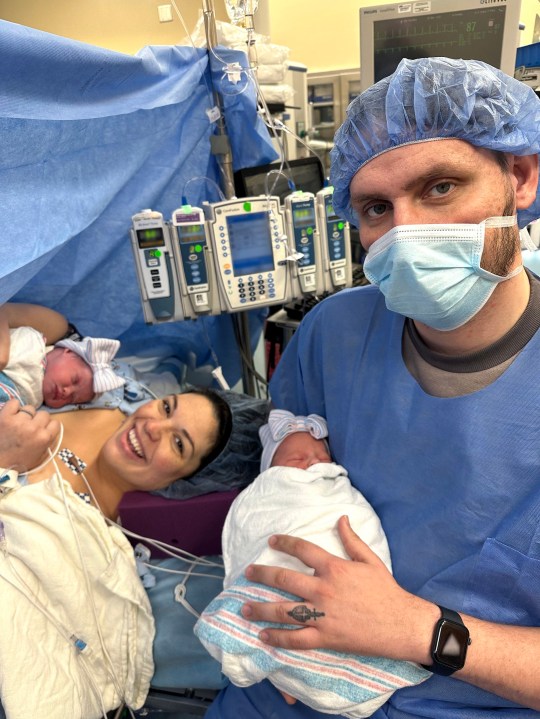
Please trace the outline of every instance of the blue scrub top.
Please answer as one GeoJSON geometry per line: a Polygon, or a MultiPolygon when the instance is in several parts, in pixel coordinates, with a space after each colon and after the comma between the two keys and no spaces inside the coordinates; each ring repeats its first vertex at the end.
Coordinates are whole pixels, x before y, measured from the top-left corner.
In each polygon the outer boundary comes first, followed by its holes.
{"type": "MultiPolygon", "coordinates": [[[[484,389],[462,397],[436,398],[425,393],[406,369],[401,355],[403,317],[387,311],[382,293],[372,286],[343,291],[323,301],[309,313],[287,348],[270,383],[273,404],[299,414],[317,413],[327,418],[331,453],[336,461],[348,469],[352,483],[365,495],[380,517],[389,541],[395,578],[402,587],[426,599],[490,621],[540,627],[540,388],[536,377],[540,368],[540,337],[538,332],[499,379],[484,389]]],[[[496,713],[499,718],[539,719],[540,713],[517,705],[455,679],[434,676],[422,684],[399,691],[373,716],[377,718],[485,719],[496,713]]],[[[264,684],[244,690],[229,686],[207,718],[233,716],[233,708],[247,702],[253,712],[236,716],[290,719],[326,716],[300,706],[288,707],[280,695],[264,684]]]]}

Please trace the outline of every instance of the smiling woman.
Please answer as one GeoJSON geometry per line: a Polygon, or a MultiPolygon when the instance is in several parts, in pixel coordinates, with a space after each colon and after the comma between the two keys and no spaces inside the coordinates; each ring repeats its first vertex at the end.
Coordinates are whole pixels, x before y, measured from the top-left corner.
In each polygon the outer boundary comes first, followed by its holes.
{"type": "MultiPolygon", "coordinates": [[[[96,409],[56,414],[55,418],[61,422],[64,429],[58,470],[75,491],[89,496],[89,501],[96,503],[107,518],[116,519],[120,501],[125,493],[133,491],[151,491],[164,488],[176,480],[188,477],[217,457],[225,447],[231,432],[232,422],[230,409],[224,399],[210,389],[195,389],[184,393],[148,402],[127,418],[118,410],[104,410],[96,409]]],[[[49,466],[29,477],[31,483],[43,480],[52,473],[49,466]]]]}
{"type": "Polygon", "coordinates": [[[114,522],[122,496],[136,490],[150,491],[189,476],[224,451],[233,427],[230,406],[220,395],[209,389],[196,389],[148,402],[127,418],[117,409],[89,409],[51,415],[10,399],[0,411],[0,465],[1,504],[0,601],[6,616],[0,636],[0,717],[46,716],[50,719],[98,719],[123,703],[136,710],[143,705],[155,667],[153,656],[155,625],[151,605],[139,576],[132,546],[114,522]],[[25,667],[27,655],[36,658],[32,668],[25,667]],[[55,456],[47,462],[48,446],[55,456]]]}

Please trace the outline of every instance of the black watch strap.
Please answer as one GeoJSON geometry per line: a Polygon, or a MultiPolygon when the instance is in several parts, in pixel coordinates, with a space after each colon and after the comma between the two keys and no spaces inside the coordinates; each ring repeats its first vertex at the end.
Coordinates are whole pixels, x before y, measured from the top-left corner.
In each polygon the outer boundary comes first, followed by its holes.
{"type": "Polygon", "coordinates": [[[438,606],[441,612],[441,619],[447,619],[456,623],[464,626],[463,621],[459,613],[451,609],[446,608],[439,605],[438,606]]]}
{"type": "Polygon", "coordinates": [[[466,628],[460,615],[453,610],[438,605],[442,615],[437,622],[434,630],[431,648],[432,665],[422,665],[425,669],[442,676],[449,676],[464,666],[468,646],[471,642],[468,629],[466,628]]]}

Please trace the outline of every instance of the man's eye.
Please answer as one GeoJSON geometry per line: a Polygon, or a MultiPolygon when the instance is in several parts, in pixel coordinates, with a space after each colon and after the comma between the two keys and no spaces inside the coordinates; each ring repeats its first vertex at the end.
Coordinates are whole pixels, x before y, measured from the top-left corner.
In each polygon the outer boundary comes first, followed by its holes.
{"type": "Polygon", "coordinates": [[[182,452],[183,454],[183,448],[184,446],[182,441],[179,437],[175,437],[175,442],[181,454],[182,452]]]}
{"type": "Polygon", "coordinates": [[[374,203],[367,207],[364,211],[365,214],[372,218],[377,218],[383,215],[387,211],[387,207],[386,203],[379,202],[381,203],[374,203]]]}
{"type": "Polygon", "coordinates": [[[440,196],[448,194],[454,186],[454,184],[450,182],[440,182],[433,186],[430,190],[428,194],[432,194],[434,196],[440,196]]]}
{"type": "Polygon", "coordinates": [[[171,412],[171,406],[170,402],[166,399],[163,399],[162,401],[162,405],[164,409],[167,416],[170,416],[171,412]]]}

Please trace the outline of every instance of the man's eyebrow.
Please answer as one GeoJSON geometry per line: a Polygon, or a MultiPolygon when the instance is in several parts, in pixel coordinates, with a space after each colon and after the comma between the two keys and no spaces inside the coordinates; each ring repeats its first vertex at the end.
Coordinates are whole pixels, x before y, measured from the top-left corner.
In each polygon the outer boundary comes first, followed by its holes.
{"type": "Polygon", "coordinates": [[[380,194],[360,193],[351,193],[351,201],[354,203],[358,203],[377,199],[381,200],[383,199],[380,194]]]}
{"type": "MultiPolygon", "coordinates": [[[[445,178],[452,179],[457,175],[455,168],[451,168],[447,163],[441,164],[430,167],[426,172],[417,175],[401,189],[409,191],[420,185],[424,184],[438,178],[445,178]]],[[[375,200],[388,201],[384,193],[366,192],[351,193],[351,199],[353,203],[363,202],[371,200],[375,200]]]]}
{"type": "Polygon", "coordinates": [[[444,178],[453,179],[456,175],[456,169],[451,167],[446,163],[444,164],[436,165],[431,167],[424,173],[419,175],[406,185],[405,186],[405,190],[411,190],[418,184],[424,184],[435,179],[444,178]]]}

